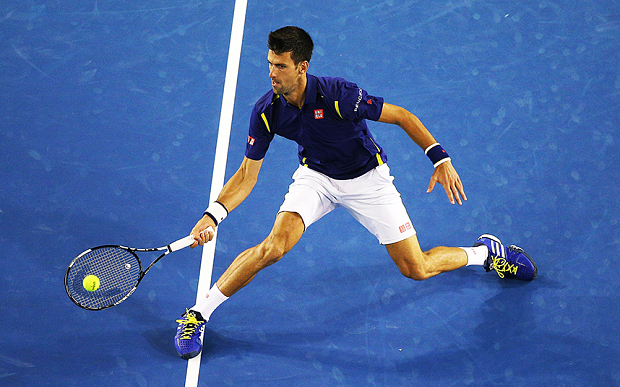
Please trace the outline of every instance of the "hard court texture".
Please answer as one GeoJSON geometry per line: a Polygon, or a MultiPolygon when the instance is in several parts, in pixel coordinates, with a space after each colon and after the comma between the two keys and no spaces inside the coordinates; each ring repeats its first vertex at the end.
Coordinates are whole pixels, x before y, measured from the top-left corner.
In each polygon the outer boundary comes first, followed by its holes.
{"type": "MultiPolygon", "coordinates": [[[[248,116],[255,101],[269,89],[266,40],[269,31],[296,24],[312,34],[316,46],[309,72],[322,76],[341,76],[415,113],[449,152],[470,198],[463,206],[451,206],[440,186],[426,194],[433,167],[420,149],[397,127],[369,122],[370,129],[389,156],[388,162],[424,249],[438,245],[471,246],[482,233],[494,233],[506,243],[522,246],[538,263],[539,278],[530,283],[503,280],[481,268],[465,268],[418,283],[402,277],[384,248],[344,210],[337,210],[309,228],[299,243],[282,261],[260,273],[252,283],[221,306],[207,323],[199,386],[620,386],[620,339],[619,238],[620,4],[614,0],[384,1],[249,1],[226,176],[230,177],[241,162],[247,138],[248,116]]],[[[187,364],[177,356],[173,343],[177,317],[196,299],[201,249],[186,249],[166,257],[151,270],[134,295],[117,307],[98,312],[81,310],[64,294],[63,277],[69,261],[87,248],[108,243],[155,248],[187,235],[208,203],[234,5],[233,1],[195,0],[109,1],[5,0],[0,3],[0,261],[0,386],[182,386],[187,364]]],[[[217,279],[237,254],[267,236],[297,164],[296,145],[278,138],[272,143],[253,193],[219,228],[213,276],[217,279]]]]}

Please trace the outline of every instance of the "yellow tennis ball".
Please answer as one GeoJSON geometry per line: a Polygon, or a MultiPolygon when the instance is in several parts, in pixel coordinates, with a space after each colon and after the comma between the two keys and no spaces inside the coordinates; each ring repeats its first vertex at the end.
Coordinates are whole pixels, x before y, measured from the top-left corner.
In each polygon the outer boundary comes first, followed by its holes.
{"type": "Polygon", "coordinates": [[[88,291],[95,291],[99,288],[100,284],[100,281],[98,277],[94,275],[88,275],[84,278],[83,283],[83,287],[88,291]]]}

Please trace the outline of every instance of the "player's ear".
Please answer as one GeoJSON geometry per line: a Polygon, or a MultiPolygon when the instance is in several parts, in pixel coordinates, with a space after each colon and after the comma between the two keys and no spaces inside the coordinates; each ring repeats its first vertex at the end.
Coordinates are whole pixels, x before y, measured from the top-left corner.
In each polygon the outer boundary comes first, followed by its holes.
{"type": "Polygon", "coordinates": [[[300,73],[302,73],[302,74],[307,72],[309,67],[309,62],[307,61],[301,61],[298,66],[300,73]]]}

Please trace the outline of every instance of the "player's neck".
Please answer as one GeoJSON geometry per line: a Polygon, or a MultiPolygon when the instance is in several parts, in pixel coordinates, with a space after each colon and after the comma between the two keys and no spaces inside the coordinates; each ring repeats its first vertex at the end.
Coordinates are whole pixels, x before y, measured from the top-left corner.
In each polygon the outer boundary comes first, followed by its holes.
{"type": "Polygon", "coordinates": [[[307,86],[307,78],[304,74],[300,79],[300,81],[296,88],[289,93],[283,95],[287,102],[292,105],[300,109],[302,108],[305,101],[307,86]]]}

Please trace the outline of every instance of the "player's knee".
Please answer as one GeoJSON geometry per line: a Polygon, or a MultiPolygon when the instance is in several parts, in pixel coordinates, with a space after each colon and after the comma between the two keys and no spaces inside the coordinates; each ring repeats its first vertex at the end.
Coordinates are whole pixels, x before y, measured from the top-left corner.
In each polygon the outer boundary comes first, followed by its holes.
{"type": "Polygon", "coordinates": [[[284,256],[286,252],[284,244],[277,238],[269,237],[264,241],[260,245],[262,261],[262,266],[266,267],[271,265],[277,262],[284,256]]]}
{"type": "Polygon", "coordinates": [[[427,279],[431,277],[423,270],[418,267],[412,267],[405,270],[401,269],[401,273],[406,277],[417,281],[422,281],[427,279]]]}
{"type": "Polygon", "coordinates": [[[401,274],[408,278],[418,281],[422,281],[427,279],[431,277],[430,272],[425,262],[418,260],[408,260],[401,262],[398,266],[401,274]]]}

